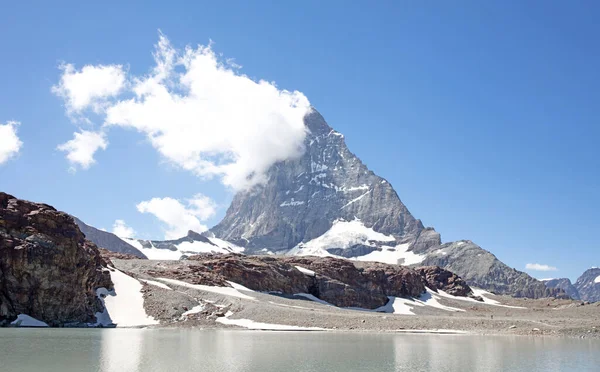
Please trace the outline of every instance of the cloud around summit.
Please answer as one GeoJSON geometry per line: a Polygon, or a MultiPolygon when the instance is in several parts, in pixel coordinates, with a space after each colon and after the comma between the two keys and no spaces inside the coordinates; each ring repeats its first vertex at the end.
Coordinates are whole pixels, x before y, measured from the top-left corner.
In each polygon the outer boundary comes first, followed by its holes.
{"type": "Polygon", "coordinates": [[[121,64],[103,65],[86,65],[79,69],[68,63],[60,65],[61,74],[58,83],[52,87],[52,92],[63,100],[67,116],[83,127],[71,139],[58,146],[66,155],[72,166],[86,169],[95,163],[95,154],[100,149],[109,151],[110,128],[117,127],[131,128],[139,132],[166,161],[201,178],[218,177],[224,185],[235,190],[243,190],[265,181],[265,172],[276,162],[300,156],[304,152],[303,144],[306,134],[303,118],[310,110],[309,100],[301,92],[279,89],[274,82],[252,79],[240,72],[240,67],[215,53],[211,45],[175,49],[161,32],[154,51],[154,65],[146,75],[131,75],[121,64]],[[94,127],[93,118],[100,120],[94,127]]]}

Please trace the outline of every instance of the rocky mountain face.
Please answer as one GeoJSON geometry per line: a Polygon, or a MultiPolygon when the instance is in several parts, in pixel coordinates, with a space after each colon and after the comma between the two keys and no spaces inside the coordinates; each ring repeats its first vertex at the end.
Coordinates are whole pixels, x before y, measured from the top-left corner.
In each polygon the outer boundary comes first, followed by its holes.
{"type": "Polygon", "coordinates": [[[147,258],[144,254],[134,247],[112,233],[101,230],[88,225],[79,219],[73,216],[75,222],[86,238],[97,245],[98,247],[107,249],[114,252],[136,256],[140,258],[147,258]]]}
{"type": "Polygon", "coordinates": [[[109,273],[105,270],[106,262],[102,259],[96,246],[85,239],[84,234],[79,230],[72,217],[47,205],[28,202],[0,192],[0,325],[7,325],[23,314],[44,322],[51,326],[73,325],[85,323],[95,323],[95,313],[103,311],[102,303],[96,296],[96,289],[102,287],[113,288],[109,273]]]}
{"type": "Polygon", "coordinates": [[[441,244],[440,234],[432,228],[425,228],[421,222],[412,215],[389,183],[369,170],[346,146],[343,135],[330,128],[321,115],[315,109],[304,118],[309,132],[305,141],[306,152],[299,158],[277,163],[268,172],[268,180],[265,184],[237,194],[222,221],[205,235],[226,240],[244,248],[247,254],[269,252],[292,255],[337,256],[361,261],[377,261],[410,265],[439,265],[458,274],[470,284],[501,294],[531,297],[551,296],[563,292],[548,287],[526,274],[510,268],[498,260],[495,256],[469,241],[441,244]]]}
{"type": "Polygon", "coordinates": [[[596,302],[600,301],[600,268],[591,268],[583,273],[577,280],[574,286],[576,287],[580,295],[580,299],[586,301],[592,302],[596,302]]]}
{"type": "Polygon", "coordinates": [[[580,300],[581,298],[578,290],[572,283],[569,278],[560,278],[556,279],[542,280],[546,286],[550,288],[555,288],[563,290],[567,296],[575,300],[580,300]]]}
{"type": "MultiPolygon", "coordinates": [[[[310,132],[305,141],[306,151],[302,157],[275,164],[268,172],[268,181],[265,185],[236,195],[223,220],[210,231],[216,236],[245,247],[248,253],[255,253],[265,249],[275,252],[285,252],[302,242],[307,242],[326,233],[336,220],[352,221],[358,219],[365,225],[380,233],[394,236],[400,241],[414,241],[423,229],[423,224],[412,216],[389,183],[369,170],[346,146],[343,135],[332,129],[318,112],[314,111],[306,116],[305,123],[310,132]]],[[[365,244],[364,251],[377,249],[365,244]]]]}
{"type": "Polygon", "coordinates": [[[562,297],[561,290],[546,287],[544,283],[522,272],[508,266],[499,260],[492,254],[470,241],[465,240],[429,247],[415,247],[414,252],[425,257],[422,264],[440,266],[458,274],[466,280],[472,286],[485,289],[491,292],[501,294],[508,294],[518,297],[541,298],[539,297],[557,296],[562,297]]]}

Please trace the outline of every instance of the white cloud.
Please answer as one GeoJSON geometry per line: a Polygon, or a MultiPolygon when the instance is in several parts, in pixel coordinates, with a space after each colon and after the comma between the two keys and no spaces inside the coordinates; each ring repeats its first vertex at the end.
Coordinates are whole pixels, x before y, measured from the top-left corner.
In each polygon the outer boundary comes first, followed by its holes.
{"type": "Polygon", "coordinates": [[[114,225],[113,223],[112,233],[120,237],[127,238],[133,238],[136,234],[135,230],[127,225],[124,220],[115,220],[114,225]]]}
{"type": "Polygon", "coordinates": [[[23,144],[19,138],[17,134],[17,128],[21,123],[14,121],[10,121],[5,124],[0,124],[0,165],[4,163],[17,154],[20,150],[23,144]]]}
{"type": "Polygon", "coordinates": [[[126,83],[126,75],[121,65],[96,65],[98,66],[86,65],[79,71],[71,64],[64,64],[59,67],[63,72],[59,83],[51,88],[52,92],[65,100],[67,112],[71,114],[80,112],[91,107],[96,112],[101,111],[104,106],[108,104],[107,98],[116,96],[122,91],[126,83]]]}
{"type": "Polygon", "coordinates": [[[79,133],[75,132],[72,140],[58,146],[57,149],[61,151],[67,152],[67,158],[73,166],[79,166],[84,169],[88,169],[91,165],[95,163],[94,156],[95,152],[100,149],[106,149],[108,143],[105,137],[104,133],[81,130],[79,133]]]}
{"type": "Polygon", "coordinates": [[[154,198],[150,200],[141,202],[136,206],[139,212],[152,214],[166,225],[165,239],[176,239],[185,236],[189,229],[199,233],[208,229],[202,222],[214,215],[216,211],[216,205],[211,199],[201,194],[197,194],[191,199],[185,200],[184,203],[178,200],[169,197],[161,198],[154,198]]]}
{"type": "MultiPolygon", "coordinates": [[[[154,148],[168,161],[203,178],[220,177],[224,184],[237,190],[245,189],[264,181],[267,169],[276,162],[299,156],[304,152],[303,144],[306,134],[303,118],[310,109],[310,102],[301,92],[281,90],[273,83],[262,80],[256,81],[239,72],[239,65],[232,65],[231,60],[223,60],[208,46],[189,47],[182,51],[173,48],[166,37],[161,34],[154,53],[155,65],[146,76],[131,76],[128,83],[114,84],[127,87],[121,96],[105,101],[102,112],[105,120],[104,130],[117,126],[133,128],[147,137],[154,148]]],[[[88,107],[91,100],[89,93],[68,94],[67,106],[88,107]]],[[[100,68],[108,66],[85,66],[91,68],[100,68]]],[[[101,91],[115,93],[118,89],[101,91]]]]}
{"type": "Polygon", "coordinates": [[[540,271],[556,271],[559,270],[555,267],[543,264],[533,263],[527,263],[525,267],[526,267],[527,270],[540,271]]]}

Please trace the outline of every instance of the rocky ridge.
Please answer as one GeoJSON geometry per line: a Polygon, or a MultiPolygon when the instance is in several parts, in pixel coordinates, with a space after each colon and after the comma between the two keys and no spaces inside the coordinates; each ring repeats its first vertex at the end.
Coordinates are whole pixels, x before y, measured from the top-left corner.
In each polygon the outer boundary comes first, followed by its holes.
{"type": "Polygon", "coordinates": [[[192,284],[226,287],[231,286],[231,281],[254,291],[276,293],[287,295],[307,294],[338,307],[352,307],[370,309],[375,309],[386,305],[390,297],[418,297],[424,293],[427,286],[434,292],[440,290],[459,296],[473,296],[472,290],[459,277],[440,268],[426,267],[416,270],[407,267],[371,262],[354,263],[348,260],[338,258],[262,256],[250,256],[235,254],[220,255],[204,254],[190,257],[176,265],[156,265],[145,272],[151,277],[175,279],[192,284]]]}
{"type": "Polygon", "coordinates": [[[143,253],[114,234],[96,228],[88,225],[76,217],[72,216],[75,222],[86,238],[96,244],[98,247],[107,249],[114,252],[132,255],[142,258],[147,258],[143,253]]]}
{"type": "Polygon", "coordinates": [[[79,230],[72,217],[45,204],[34,203],[18,199],[0,191],[0,325],[8,325],[22,314],[30,316],[51,326],[73,325],[95,323],[95,313],[103,311],[103,305],[96,296],[96,289],[101,287],[108,288],[113,287],[105,262],[94,244],[86,240],[84,234],[79,230]]]}
{"type": "Polygon", "coordinates": [[[575,300],[580,300],[581,297],[577,288],[572,283],[570,279],[566,278],[558,278],[556,279],[552,279],[542,280],[547,287],[551,288],[555,288],[563,290],[568,297],[575,300]]]}
{"type": "Polygon", "coordinates": [[[581,300],[592,302],[596,302],[600,301],[600,268],[592,268],[587,270],[579,277],[574,285],[577,289],[581,300]]]}

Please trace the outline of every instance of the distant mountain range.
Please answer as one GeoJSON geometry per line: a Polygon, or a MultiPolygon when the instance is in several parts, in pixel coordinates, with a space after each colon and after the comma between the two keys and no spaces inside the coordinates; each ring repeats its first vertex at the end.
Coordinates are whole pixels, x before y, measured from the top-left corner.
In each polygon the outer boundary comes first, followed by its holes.
{"type": "MultiPolygon", "coordinates": [[[[128,245],[150,258],[175,258],[196,252],[242,252],[246,254],[267,254],[333,256],[360,261],[374,261],[415,266],[426,265],[438,265],[458,274],[471,285],[501,294],[533,298],[565,294],[561,289],[552,288],[524,273],[507,266],[490,253],[469,240],[465,240],[442,244],[440,235],[432,228],[426,227],[409,212],[390,183],[372,172],[347,148],[343,135],[331,128],[317,111],[313,110],[304,119],[309,132],[305,141],[306,152],[299,158],[277,163],[268,170],[266,183],[236,195],[221,222],[201,236],[192,232],[182,239],[166,242],[123,239],[128,245]]],[[[112,250],[125,248],[98,241],[95,234],[87,236],[98,245],[112,250]]]]}
{"type": "Polygon", "coordinates": [[[594,302],[600,301],[600,268],[592,268],[585,271],[577,280],[574,285],[568,278],[550,279],[544,281],[546,285],[551,288],[559,288],[566,292],[571,298],[585,301],[594,302]]]}

